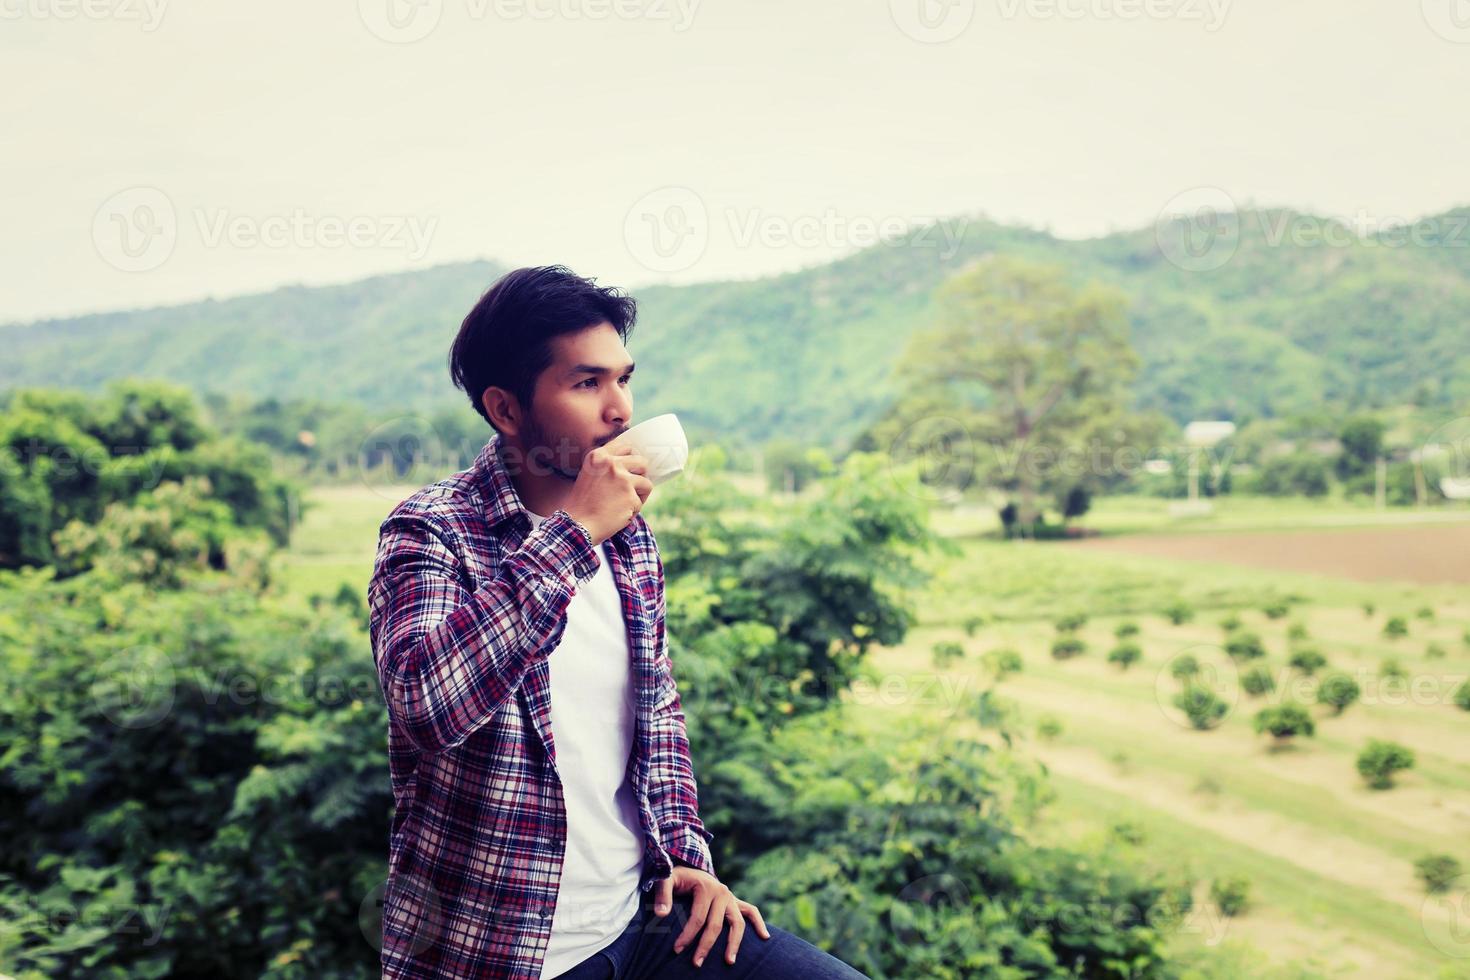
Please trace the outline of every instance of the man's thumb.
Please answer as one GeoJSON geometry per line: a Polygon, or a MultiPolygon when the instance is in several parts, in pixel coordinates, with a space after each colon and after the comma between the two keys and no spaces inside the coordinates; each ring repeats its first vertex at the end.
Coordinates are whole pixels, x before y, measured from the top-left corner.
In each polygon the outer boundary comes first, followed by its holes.
{"type": "Polygon", "coordinates": [[[659,880],[655,886],[655,913],[661,916],[670,912],[673,881],[672,876],[659,880]]]}

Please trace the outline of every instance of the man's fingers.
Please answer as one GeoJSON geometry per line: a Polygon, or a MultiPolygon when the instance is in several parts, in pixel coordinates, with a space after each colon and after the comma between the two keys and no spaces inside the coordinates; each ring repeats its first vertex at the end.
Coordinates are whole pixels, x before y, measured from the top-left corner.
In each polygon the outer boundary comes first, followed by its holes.
{"type": "Polygon", "coordinates": [[[693,961],[696,966],[701,966],[707,954],[719,937],[724,928],[731,902],[728,898],[722,897],[713,903],[699,942],[694,951],[693,961]]]}
{"type": "Polygon", "coordinates": [[[630,451],[626,454],[616,456],[619,464],[630,473],[639,474],[646,474],[648,467],[648,461],[646,457],[634,451],[630,451]]]}
{"type": "Polygon", "coordinates": [[[730,922],[730,932],[727,938],[726,963],[734,964],[738,950],[745,931],[745,924],[739,902],[731,901],[727,907],[727,917],[730,922]]]}
{"type": "Polygon", "coordinates": [[[671,910],[672,896],[672,877],[659,880],[655,887],[655,913],[660,916],[666,915],[671,910]]]}
{"type": "Polygon", "coordinates": [[[709,889],[696,886],[692,898],[690,916],[685,926],[675,941],[674,947],[675,953],[681,953],[693,939],[696,934],[705,923],[713,898],[709,889]]]}
{"type": "Polygon", "coordinates": [[[750,917],[755,924],[757,933],[764,939],[770,939],[769,931],[757,906],[749,902],[741,901],[738,903],[743,914],[750,917]]]}

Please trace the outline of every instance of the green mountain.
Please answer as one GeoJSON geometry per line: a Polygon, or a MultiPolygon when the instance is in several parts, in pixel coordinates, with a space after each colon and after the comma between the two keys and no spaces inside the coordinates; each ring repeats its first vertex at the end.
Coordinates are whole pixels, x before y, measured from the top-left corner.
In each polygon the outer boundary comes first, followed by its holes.
{"type": "MultiPolygon", "coordinates": [[[[639,324],[628,346],[639,362],[639,413],[678,411],[692,429],[759,440],[778,434],[839,448],[896,398],[890,369],[910,334],[931,321],[930,294],[943,278],[974,258],[999,250],[1064,265],[1078,282],[1093,278],[1117,285],[1130,296],[1135,344],[1143,358],[1136,403],[1176,418],[1245,417],[1405,403],[1465,405],[1470,393],[1470,208],[1420,221],[1413,236],[1390,232],[1359,238],[1327,219],[1281,210],[1245,212],[1211,239],[1192,227],[1150,227],[1077,242],[980,218],[952,220],[822,266],[762,279],[641,288],[639,324]]],[[[445,368],[448,346],[463,316],[504,267],[480,260],[324,287],[295,286],[229,300],[0,326],[8,354],[0,368],[0,388],[37,385],[90,388],[117,376],[172,379],[203,391],[358,402],[375,411],[430,410],[462,402],[445,368]]]]}

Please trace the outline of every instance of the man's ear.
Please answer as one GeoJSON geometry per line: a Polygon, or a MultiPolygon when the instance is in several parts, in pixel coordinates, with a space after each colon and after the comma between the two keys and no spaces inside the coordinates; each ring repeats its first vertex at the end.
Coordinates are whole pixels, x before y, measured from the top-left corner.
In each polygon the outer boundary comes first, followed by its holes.
{"type": "Polygon", "coordinates": [[[515,395],[500,386],[492,386],[485,389],[481,396],[481,402],[494,427],[505,437],[514,437],[518,435],[523,420],[521,408],[515,395]]]}

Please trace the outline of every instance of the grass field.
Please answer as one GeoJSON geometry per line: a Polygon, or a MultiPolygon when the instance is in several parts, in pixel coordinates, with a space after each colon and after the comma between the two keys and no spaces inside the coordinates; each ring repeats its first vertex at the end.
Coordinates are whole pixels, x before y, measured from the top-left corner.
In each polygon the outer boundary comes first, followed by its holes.
{"type": "MultiPolygon", "coordinates": [[[[1013,708],[1019,751],[1045,763],[1058,798],[1032,832],[1041,840],[1072,841],[1109,834],[1122,824],[1143,836],[1132,848],[1144,863],[1189,870],[1203,881],[1228,873],[1250,878],[1252,905],[1238,918],[1222,918],[1199,887],[1200,917],[1176,938],[1181,949],[1239,965],[1240,976],[1264,975],[1260,950],[1290,977],[1470,978],[1470,909],[1425,897],[1411,866],[1421,854],[1443,850],[1470,867],[1470,714],[1452,705],[1447,693],[1470,673],[1470,597],[1465,581],[1373,581],[1372,556],[1336,574],[1309,574],[1269,564],[1222,563],[1213,536],[1313,527],[1282,554],[1340,547],[1344,527],[1403,528],[1403,548],[1430,563],[1463,546],[1464,515],[1333,508],[1318,502],[1227,502],[1209,517],[1175,521],[1159,501],[1103,501],[1091,524],[1159,541],[1163,554],[1132,553],[1126,537],[1083,543],[1002,543],[981,536],[995,526],[973,512],[937,516],[938,527],[961,544],[961,556],[936,562],[932,583],[918,599],[919,622],[902,646],[875,652],[874,669],[919,683],[942,677],[949,692],[975,692],[990,682],[980,663],[985,651],[1005,647],[1019,651],[1025,667],[998,686],[1013,708]],[[1275,751],[1250,729],[1251,716],[1265,702],[1240,694],[1218,729],[1194,732],[1169,702],[1176,685],[1166,666],[1185,649],[1229,672],[1220,619],[1232,613],[1262,637],[1278,680],[1309,697],[1312,689],[1284,670],[1290,624],[1300,624],[1333,667],[1351,672],[1364,687],[1364,699],[1337,718],[1314,705],[1317,734],[1288,751],[1275,751]],[[1368,737],[1390,738],[1413,749],[1418,763],[1385,792],[1366,789],[1353,765],[1368,737]],[[1057,615],[1085,612],[1085,654],[1062,662],[1049,655],[1057,615]],[[1126,673],[1104,662],[1117,622],[1138,622],[1143,658],[1126,673]],[[1406,693],[1376,683],[1383,659],[1398,659],[1414,686],[1406,693]],[[931,647],[944,639],[962,643],[967,656],[941,671],[931,664],[931,647]],[[1161,612],[1179,598],[1195,607],[1194,621],[1175,626],[1161,612]],[[1388,640],[1381,629],[1389,616],[1404,616],[1410,635],[1388,640]],[[1034,734],[1045,716],[1060,721],[1061,731],[1049,740],[1034,734]],[[1269,618],[1262,608],[1284,600],[1290,608],[1285,617],[1269,618]],[[1446,534],[1423,535],[1421,525],[1446,523],[1446,534]],[[1427,657],[1432,642],[1446,653],[1427,657]]],[[[334,592],[344,582],[364,591],[372,566],[378,522],[412,488],[320,488],[277,575],[289,602],[334,592]]],[[[950,711],[951,705],[884,698],[866,719],[901,729],[904,712],[950,711]]]]}
{"type": "MultiPolygon", "coordinates": [[[[1204,880],[1228,873],[1251,879],[1253,905],[1244,915],[1178,937],[1186,947],[1240,939],[1280,961],[1315,964],[1315,975],[1373,977],[1470,977],[1469,908],[1425,897],[1412,862],[1430,851],[1451,853],[1470,867],[1470,714],[1454,706],[1449,693],[1470,674],[1470,598],[1463,581],[1422,584],[1372,580],[1374,555],[1340,563],[1340,577],[1216,561],[1221,536],[1193,533],[1179,538],[1152,537],[1156,555],[1130,553],[1126,540],[1036,544],[964,539],[962,557],[942,564],[920,604],[920,624],[901,647],[877,652],[873,665],[883,673],[949,677],[949,689],[979,690],[991,681],[979,662],[988,649],[1011,648],[1023,655],[1023,670],[998,684],[1024,737],[1019,750],[1044,761],[1059,799],[1035,834],[1057,842],[1103,833],[1121,822],[1143,833],[1140,857],[1162,866],[1187,868],[1204,880]],[[1230,673],[1220,621],[1231,614],[1263,639],[1282,692],[1255,699],[1240,692],[1219,728],[1195,732],[1170,701],[1178,686],[1167,666],[1183,650],[1230,673]],[[1266,703],[1313,698],[1314,684],[1285,668],[1290,624],[1299,624],[1333,667],[1351,673],[1364,689],[1363,700],[1335,718],[1325,706],[1311,706],[1318,733],[1288,750],[1276,750],[1251,729],[1252,716],[1266,703]],[[1417,764],[1388,791],[1368,790],[1355,770],[1355,757],[1369,737],[1390,739],[1412,748],[1417,764]],[[1056,616],[1084,611],[1084,655],[1060,662],[1050,655],[1056,616]],[[1137,622],[1143,659],[1126,672],[1105,662],[1119,621],[1137,622]],[[931,649],[942,640],[962,643],[967,657],[941,672],[932,665],[931,649]],[[1176,626],[1161,612],[1178,597],[1196,607],[1194,621],[1176,626]],[[1382,682],[1378,670],[1392,656],[1409,674],[1404,687],[1382,682]],[[1390,640],[1381,634],[1389,616],[1404,616],[1410,635],[1390,640]],[[1060,722],[1060,734],[1042,739],[1036,724],[1047,716],[1060,722]],[[1284,598],[1291,611],[1273,620],[1262,608],[1284,598]],[[1444,657],[1428,657],[1431,642],[1444,650],[1444,657]]],[[[1458,561],[1464,548],[1463,525],[1427,537],[1409,513],[1396,568],[1458,561]]],[[[1312,552],[1351,556],[1361,531],[1286,532],[1283,565],[1312,552]]],[[[944,711],[945,706],[888,704],[893,710],[944,711]]],[[[1379,515],[1374,536],[1392,535],[1379,515]]],[[[1248,523],[1219,529],[1245,533],[1248,523]]]]}

